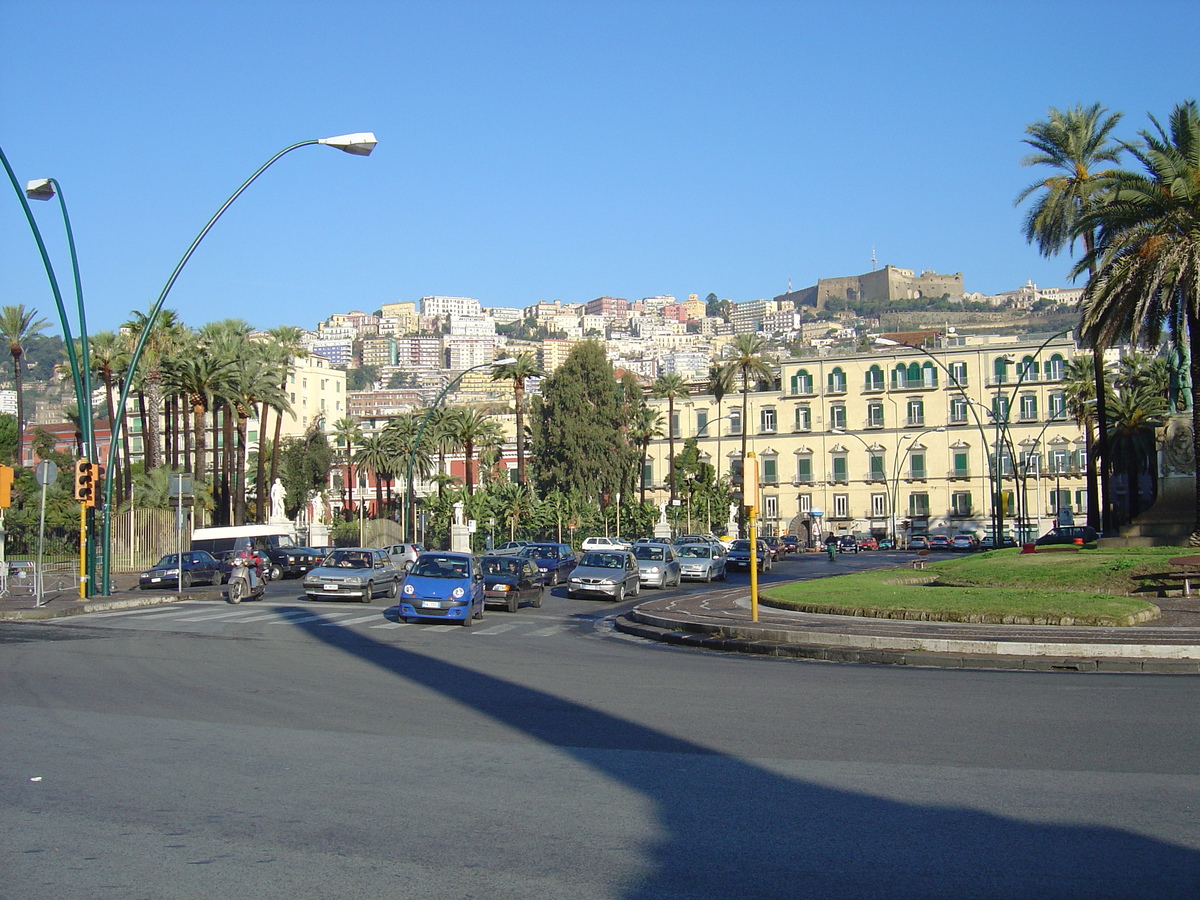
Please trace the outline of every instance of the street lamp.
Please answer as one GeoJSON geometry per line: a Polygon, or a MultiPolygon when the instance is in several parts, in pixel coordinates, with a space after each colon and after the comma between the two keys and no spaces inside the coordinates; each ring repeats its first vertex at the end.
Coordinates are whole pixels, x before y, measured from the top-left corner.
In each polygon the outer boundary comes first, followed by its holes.
{"type": "Polygon", "coordinates": [[[111,508],[115,475],[114,465],[120,434],[124,426],[124,415],[129,392],[135,380],[134,376],[147,340],[153,330],[166,298],[184,266],[216,222],[236,199],[268,168],[284,155],[301,147],[320,144],[331,146],[353,155],[368,156],[377,144],[374,133],[354,133],[327,138],[302,141],[287,147],[277,153],[255,171],[225,202],[210,219],[188,248],[171,274],[151,310],[128,363],[127,373],[110,430],[110,442],[106,469],[110,473],[105,482],[102,539],[102,594],[110,594],[111,534],[111,508]]]}
{"type": "Polygon", "coordinates": [[[410,541],[416,542],[414,508],[415,502],[413,480],[413,473],[415,461],[423,433],[432,415],[447,395],[469,372],[484,368],[510,365],[518,361],[512,357],[507,357],[469,367],[450,381],[437,397],[422,419],[414,438],[408,461],[406,486],[408,497],[406,505],[406,523],[404,530],[409,536],[410,541]]]}

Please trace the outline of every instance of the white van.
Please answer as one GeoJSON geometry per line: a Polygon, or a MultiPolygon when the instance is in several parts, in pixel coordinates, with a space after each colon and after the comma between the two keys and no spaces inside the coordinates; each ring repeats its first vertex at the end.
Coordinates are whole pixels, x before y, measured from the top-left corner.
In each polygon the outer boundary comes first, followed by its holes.
{"type": "Polygon", "coordinates": [[[264,571],[269,579],[274,580],[289,576],[299,577],[321,563],[318,554],[310,548],[297,545],[291,528],[287,526],[257,524],[253,525],[201,528],[192,531],[192,549],[206,550],[220,561],[227,561],[243,550],[254,550],[263,557],[264,571]]]}

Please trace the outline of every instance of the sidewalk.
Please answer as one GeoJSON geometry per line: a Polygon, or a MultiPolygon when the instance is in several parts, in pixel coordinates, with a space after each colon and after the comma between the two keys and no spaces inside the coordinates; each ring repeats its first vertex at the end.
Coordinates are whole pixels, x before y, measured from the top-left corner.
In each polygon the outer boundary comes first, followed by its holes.
{"type": "Polygon", "coordinates": [[[689,647],[827,661],[938,667],[1086,672],[1130,672],[1164,674],[1200,674],[1200,625],[1145,625],[1121,628],[1050,626],[997,626],[897,620],[811,614],[759,606],[759,622],[750,621],[750,595],[745,587],[698,595],[671,596],[648,600],[617,619],[616,628],[623,633],[689,647]]]}
{"type": "Polygon", "coordinates": [[[113,575],[113,593],[108,596],[95,596],[82,601],[76,592],[59,592],[45,596],[41,607],[36,607],[36,598],[28,594],[0,597],[0,620],[43,620],[87,613],[160,605],[186,599],[216,599],[225,597],[225,587],[200,586],[184,591],[182,595],[174,591],[141,591],[138,587],[138,575],[113,575]]]}

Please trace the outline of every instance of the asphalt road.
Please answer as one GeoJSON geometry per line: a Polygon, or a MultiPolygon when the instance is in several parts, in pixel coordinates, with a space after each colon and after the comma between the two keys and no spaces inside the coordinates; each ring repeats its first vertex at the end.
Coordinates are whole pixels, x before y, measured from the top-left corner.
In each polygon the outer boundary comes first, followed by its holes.
{"type": "MultiPolygon", "coordinates": [[[[1200,897],[1200,727],[1196,720],[1200,681],[1186,677],[997,673],[820,664],[689,651],[629,639],[612,631],[610,604],[565,598],[560,587],[541,609],[490,613],[472,628],[397,623],[386,603],[308,603],[285,581],[258,603],[197,602],[45,623],[0,623],[0,898],[354,898],[1200,897]]],[[[768,579],[885,563],[884,555],[863,554],[833,563],[814,555],[782,564],[768,579]]],[[[722,587],[748,583],[743,573],[722,587]]]]}

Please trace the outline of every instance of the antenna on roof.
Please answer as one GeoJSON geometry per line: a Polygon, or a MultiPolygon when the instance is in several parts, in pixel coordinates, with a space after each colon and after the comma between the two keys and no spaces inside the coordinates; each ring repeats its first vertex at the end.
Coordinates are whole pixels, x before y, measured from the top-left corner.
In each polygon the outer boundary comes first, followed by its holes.
{"type": "Polygon", "coordinates": [[[875,247],[876,246],[872,245],[871,250],[871,263],[872,271],[875,271],[877,267],[875,247]]]}

